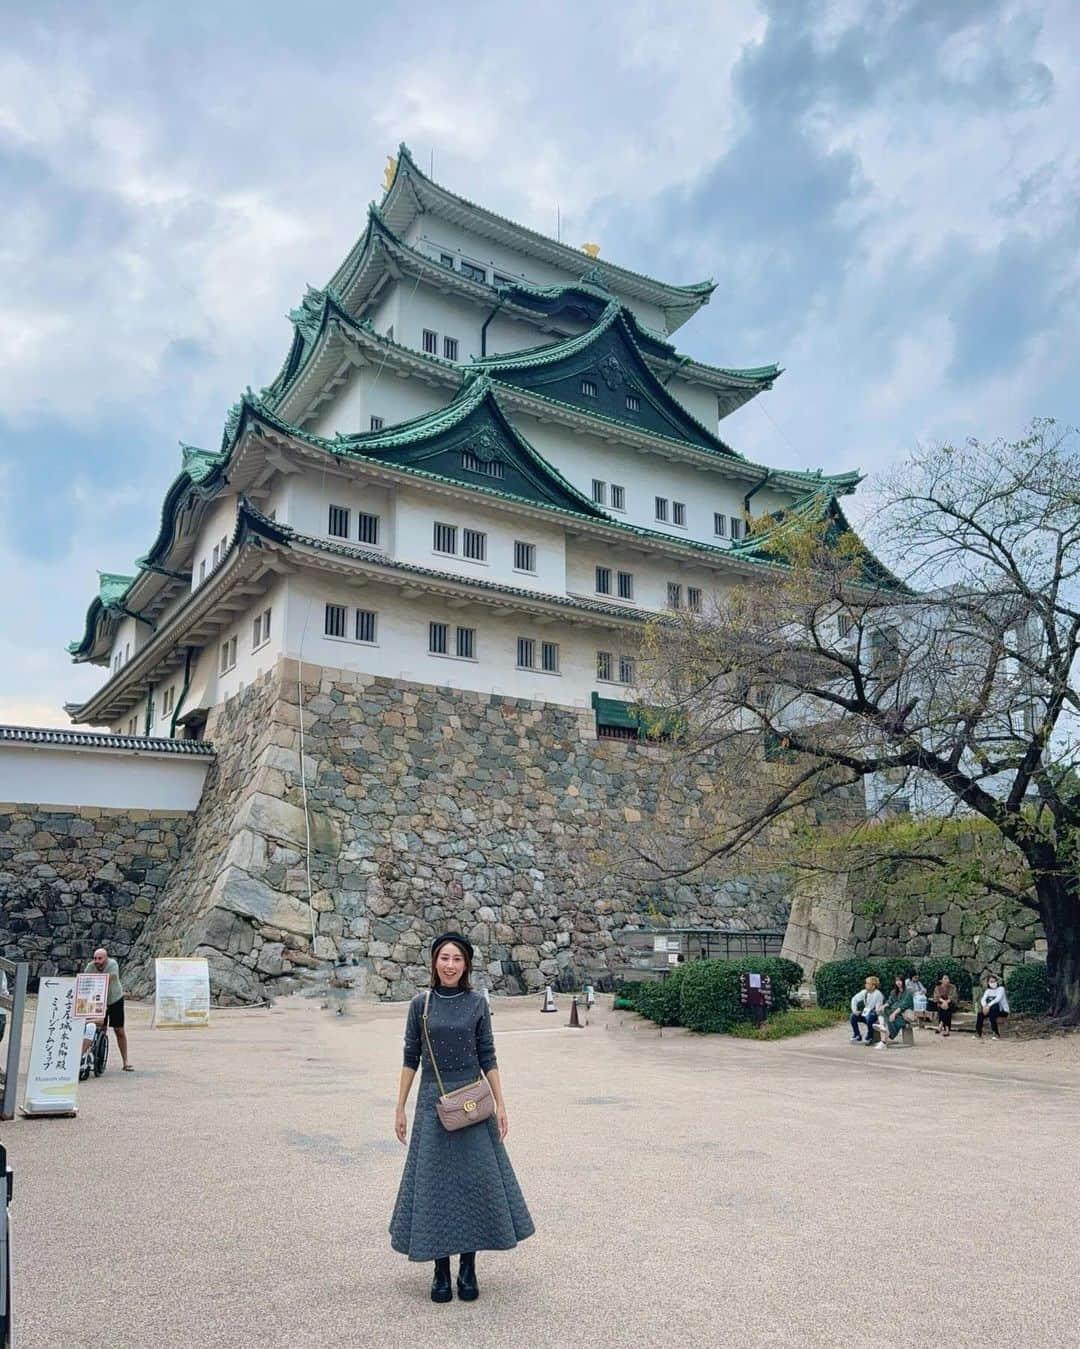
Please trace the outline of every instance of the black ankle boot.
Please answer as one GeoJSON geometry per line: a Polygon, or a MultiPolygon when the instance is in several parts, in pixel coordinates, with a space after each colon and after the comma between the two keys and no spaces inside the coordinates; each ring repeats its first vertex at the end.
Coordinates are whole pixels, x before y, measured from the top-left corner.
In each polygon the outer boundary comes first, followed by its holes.
{"type": "Polygon", "coordinates": [[[451,1272],[450,1256],[435,1259],[435,1271],[431,1287],[431,1301],[443,1303],[452,1301],[451,1272]]]}
{"type": "Polygon", "coordinates": [[[465,1301],[477,1300],[479,1293],[475,1265],[475,1252],[461,1253],[457,1283],[457,1291],[459,1299],[465,1301]]]}

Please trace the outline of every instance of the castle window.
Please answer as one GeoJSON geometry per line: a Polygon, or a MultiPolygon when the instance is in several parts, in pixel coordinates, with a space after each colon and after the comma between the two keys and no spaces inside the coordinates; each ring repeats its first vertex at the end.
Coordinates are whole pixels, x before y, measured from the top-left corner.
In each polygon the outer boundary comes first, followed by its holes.
{"type": "Polygon", "coordinates": [[[658,496],[655,499],[655,517],[658,522],[666,522],[668,519],[668,499],[658,496]]]}
{"type": "Polygon", "coordinates": [[[252,650],[256,649],[269,640],[272,609],[268,608],[253,619],[252,632],[252,650]]]}
{"type": "Polygon", "coordinates": [[[592,379],[583,379],[581,383],[581,391],[583,396],[595,398],[597,395],[597,385],[592,379]]]}
{"type": "Polygon", "coordinates": [[[458,627],[456,631],[456,653],[459,658],[466,659],[475,659],[475,640],[476,632],[474,628],[458,627]]]}
{"type": "Polygon", "coordinates": [[[113,662],[113,674],[118,673],[121,667],[122,657],[121,652],[117,652],[114,657],[113,662]]]}
{"type": "Polygon", "coordinates": [[[672,521],[675,526],[686,527],[686,507],[685,503],[674,501],[672,504],[672,521]]]}
{"type": "Polygon", "coordinates": [[[350,510],[346,507],[335,505],[329,505],[328,534],[333,537],[348,538],[350,531],[350,510]]]}
{"type": "Polygon", "coordinates": [[[342,638],[346,637],[347,607],[339,604],[327,603],[325,607],[325,617],[324,634],[329,637],[336,638],[342,638]]]}
{"type": "Polygon", "coordinates": [[[444,554],[453,555],[457,553],[457,526],[439,522],[435,522],[433,547],[435,552],[444,554]]]}
{"type": "Polygon", "coordinates": [[[682,588],[681,583],[667,582],[667,606],[669,609],[678,610],[682,608],[682,588]]]}
{"type": "Polygon", "coordinates": [[[175,704],[175,686],[171,686],[163,693],[161,712],[163,717],[170,715],[175,704]]]}
{"type": "Polygon", "coordinates": [[[628,394],[626,397],[626,407],[628,411],[637,412],[640,410],[640,397],[636,394],[628,394]]]}
{"type": "Polygon", "coordinates": [[[487,276],[486,269],[463,259],[460,265],[461,274],[472,280],[485,283],[487,276]]]}
{"type": "Polygon", "coordinates": [[[212,551],[211,570],[215,569],[218,565],[220,552],[219,546],[216,543],[212,551]]]}
{"type": "Polygon", "coordinates": [[[597,680],[611,681],[613,666],[611,653],[604,651],[597,651],[597,680]]]}
{"type": "Polygon", "coordinates": [[[462,466],[463,470],[477,474],[501,479],[504,475],[504,463],[499,459],[483,460],[471,451],[465,450],[462,455],[462,466]]]}
{"type": "Polygon", "coordinates": [[[137,716],[129,719],[127,727],[127,731],[129,735],[136,735],[138,732],[138,720],[137,716]]]}
{"type": "Polygon", "coordinates": [[[443,344],[443,354],[445,359],[456,362],[458,359],[458,339],[450,337],[444,337],[443,344]]]}
{"type": "Polygon", "coordinates": [[[514,544],[514,566],[515,570],[532,573],[536,572],[536,548],[534,544],[522,541],[516,540],[514,544]]]}
{"type": "Polygon", "coordinates": [[[517,641],[517,668],[531,669],[535,667],[536,654],[535,647],[535,639],[519,637],[517,641]]]}
{"type": "Polygon", "coordinates": [[[697,613],[701,613],[702,609],[702,592],[700,588],[690,586],[687,589],[687,608],[692,612],[697,613]]]}
{"type": "Polygon", "coordinates": [[[199,576],[199,582],[200,586],[205,580],[207,563],[205,557],[200,561],[199,576]]]}
{"type": "Polygon", "coordinates": [[[470,560],[482,562],[486,561],[486,533],[470,529],[463,529],[463,556],[470,560]]]}
{"type": "Polygon", "coordinates": [[[384,418],[373,414],[370,418],[370,431],[374,432],[383,429],[384,423],[384,418]]]}
{"type": "Polygon", "coordinates": [[[597,504],[602,505],[606,504],[607,494],[607,484],[602,480],[593,479],[592,482],[592,500],[597,504]]]}
{"type": "Polygon", "coordinates": [[[449,629],[447,624],[442,622],[429,622],[429,653],[444,655],[448,654],[448,635],[449,629]]]}
{"type": "Polygon", "coordinates": [[[624,486],[612,484],[610,490],[610,504],[612,509],[623,511],[626,507],[626,498],[624,486]]]}
{"type": "Polygon", "coordinates": [[[617,589],[618,597],[625,600],[632,600],[634,596],[633,574],[620,570],[617,574],[617,589]]]}
{"type": "Polygon", "coordinates": [[[493,276],[493,281],[496,286],[504,285],[509,286],[516,284],[513,279],[501,274],[495,273],[493,276]]]}
{"type": "Polygon", "coordinates": [[[541,647],[541,667],[543,671],[550,673],[558,673],[559,667],[559,650],[557,642],[544,641],[541,647]]]}
{"type": "Polygon", "coordinates": [[[731,540],[736,541],[742,539],[744,535],[744,521],[739,517],[730,517],[731,540]]]}
{"type": "Polygon", "coordinates": [[[219,673],[224,674],[232,670],[236,666],[237,652],[237,639],[234,635],[221,644],[220,653],[219,673]]]}
{"type": "Polygon", "coordinates": [[[597,566],[595,569],[595,590],[597,594],[604,595],[611,595],[611,568],[604,566],[597,566]]]}
{"type": "Polygon", "coordinates": [[[358,515],[358,542],[370,545],[379,545],[379,516],[361,511],[358,515]]]}
{"type": "Polygon", "coordinates": [[[850,613],[842,611],[838,614],[838,634],[841,639],[845,639],[850,636],[856,625],[854,619],[850,613]]]}
{"type": "Polygon", "coordinates": [[[423,330],[422,337],[422,348],[425,354],[437,355],[438,349],[438,335],[435,331],[429,330],[423,330]]]}
{"type": "Polygon", "coordinates": [[[360,642],[372,644],[376,642],[377,624],[377,612],[358,608],[355,615],[355,639],[360,642]]]}
{"type": "Polygon", "coordinates": [[[714,515],[714,536],[725,539],[728,535],[728,517],[722,513],[716,512],[714,515]]]}
{"type": "Polygon", "coordinates": [[[454,267],[454,255],[447,253],[440,253],[439,263],[444,267],[452,270],[454,267]]]}
{"type": "Polygon", "coordinates": [[[633,684],[635,675],[635,664],[632,658],[624,656],[620,656],[619,661],[619,682],[625,684],[633,684]]]}

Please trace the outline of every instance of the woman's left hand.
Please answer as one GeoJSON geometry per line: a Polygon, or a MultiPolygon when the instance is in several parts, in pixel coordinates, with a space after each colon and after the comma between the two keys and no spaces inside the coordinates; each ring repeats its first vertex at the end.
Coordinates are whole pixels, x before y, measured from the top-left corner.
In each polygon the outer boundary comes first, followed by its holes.
{"type": "Polygon", "coordinates": [[[496,1114],[496,1120],[497,1124],[499,1141],[502,1142],[507,1135],[509,1126],[507,1114],[505,1108],[498,1108],[496,1114]]]}

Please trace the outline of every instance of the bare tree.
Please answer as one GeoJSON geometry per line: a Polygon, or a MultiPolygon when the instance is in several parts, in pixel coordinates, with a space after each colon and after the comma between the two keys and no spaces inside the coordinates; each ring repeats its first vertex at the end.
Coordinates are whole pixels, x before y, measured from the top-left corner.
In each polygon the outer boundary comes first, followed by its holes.
{"type": "MultiPolygon", "coordinates": [[[[880,505],[873,523],[875,547],[891,571],[855,537],[836,502],[820,496],[787,513],[756,521],[751,546],[761,566],[760,579],[720,597],[707,615],[684,614],[651,635],[645,667],[649,701],[679,708],[689,729],[674,753],[674,771],[708,773],[722,824],[679,863],[681,874],[722,858],[792,855],[809,818],[824,832],[829,815],[899,802],[933,818],[967,814],[988,820],[1018,864],[1015,898],[1039,913],[1046,934],[1053,1012],[1080,1021],[1080,817],[1077,656],[1080,645],[1080,438],[1041,420],[1019,441],[922,449],[880,485],[880,505]]],[[[672,874],[660,851],[645,846],[646,859],[661,873],[672,874]]],[[[1010,891],[1009,877],[988,877],[990,887],[1010,891]]]]}

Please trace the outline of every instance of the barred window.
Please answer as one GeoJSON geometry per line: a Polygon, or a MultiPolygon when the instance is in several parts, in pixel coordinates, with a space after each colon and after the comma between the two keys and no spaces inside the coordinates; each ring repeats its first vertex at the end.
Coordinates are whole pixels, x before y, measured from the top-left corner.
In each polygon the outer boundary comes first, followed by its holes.
{"type": "Polygon", "coordinates": [[[595,569],[595,589],[597,594],[604,595],[611,595],[611,568],[604,566],[597,566],[595,569]]]}
{"type": "Polygon", "coordinates": [[[504,477],[505,467],[504,463],[499,459],[483,460],[471,451],[465,450],[462,454],[462,469],[473,473],[500,479],[504,477]]]}
{"type": "Polygon", "coordinates": [[[359,542],[371,545],[377,545],[379,541],[379,516],[365,512],[358,512],[358,538],[359,542]]]}
{"type": "Polygon", "coordinates": [[[610,681],[612,677],[613,665],[611,652],[597,651],[597,679],[610,681]]]}
{"type": "Polygon", "coordinates": [[[667,582],[667,607],[674,610],[679,610],[682,606],[682,587],[680,583],[667,582]]]}
{"type": "Polygon", "coordinates": [[[374,432],[383,429],[384,423],[383,417],[373,414],[370,417],[370,431],[374,432]]]}
{"type": "Polygon", "coordinates": [[[452,254],[444,253],[440,253],[439,261],[442,266],[449,269],[454,269],[454,257],[452,254]]]}
{"type": "Polygon", "coordinates": [[[252,650],[257,648],[269,639],[270,635],[271,609],[267,609],[255,617],[252,628],[252,650]]]}
{"type": "Polygon", "coordinates": [[[349,538],[350,532],[350,508],[332,504],[329,508],[328,533],[331,537],[349,538]]]}
{"type": "Polygon", "coordinates": [[[486,269],[463,259],[460,265],[461,273],[468,278],[482,283],[486,283],[487,274],[486,269]]]}
{"type": "Polygon", "coordinates": [[[377,612],[358,608],[355,615],[355,639],[360,642],[375,643],[377,634],[377,612]]]}
{"type": "Polygon", "coordinates": [[[592,498],[595,503],[602,505],[606,504],[607,494],[607,484],[602,480],[592,479],[592,498]]]}
{"type": "Polygon", "coordinates": [[[731,540],[736,541],[742,539],[744,534],[744,522],[741,517],[731,516],[730,521],[731,540]]]}
{"type": "Polygon", "coordinates": [[[422,335],[422,347],[425,354],[437,355],[438,351],[438,334],[434,331],[424,329],[422,335]]]}
{"type": "Polygon", "coordinates": [[[535,641],[531,638],[518,637],[517,642],[517,667],[531,669],[535,667],[535,641]]]}
{"type": "Polygon", "coordinates": [[[448,654],[448,625],[443,622],[429,622],[429,653],[444,655],[448,654]]]}
{"type": "Polygon", "coordinates": [[[433,547],[435,552],[447,554],[457,554],[457,526],[439,522],[435,522],[433,547]]]}
{"type": "Polygon", "coordinates": [[[697,613],[701,613],[702,609],[702,592],[700,588],[694,587],[687,587],[687,608],[692,612],[697,613]]]}
{"type": "Polygon", "coordinates": [[[668,518],[668,499],[658,496],[655,499],[655,517],[657,521],[666,522],[668,518]]]}
{"type": "Polygon", "coordinates": [[[541,667],[546,672],[557,673],[559,669],[559,651],[558,644],[554,642],[544,641],[541,648],[541,667]]]}
{"type": "Polygon", "coordinates": [[[612,484],[610,488],[610,504],[612,508],[621,511],[626,509],[626,505],[625,486],[612,484]]]}
{"type": "Polygon", "coordinates": [[[325,607],[325,617],[324,632],[326,636],[337,638],[344,638],[346,634],[347,609],[345,605],[327,603],[325,607]]]}
{"type": "Polygon", "coordinates": [[[636,394],[628,394],[626,397],[626,407],[628,411],[636,412],[640,410],[640,397],[636,394]]]}
{"type": "Polygon", "coordinates": [[[221,645],[220,662],[220,673],[224,674],[235,667],[237,656],[237,636],[232,636],[221,645]]]}
{"type": "Polygon", "coordinates": [[[458,339],[450,337],[444,337],[443,344],[443,354],[445,359],[456,362],[458,358],[458,339]]]}
{"type": "Polygon", "coordinates": [[[581,383],[581,391],[584,396],[593,397],[597,397],[597,385],[592,379],[583,379],[581,383]]]}
{"type": "Polygon", "coordinates": [[[514,546],[514,568],[519,571],[536,572],[536,548],[534,544],[523,541],[516,540],[514,546]]]}
{"type": "Polygon", "coordinates": [[[856,626],[855,621],[851,614],[843,611],[838,614],[838,634],[841,639],[848,638],[856,626]]]}
{"type": "Polygon", "coordinates": [[[674,525],[685,527],[686,523],[686,504],[676,501],[672,503],[672,521],[674,525]]]}
{"type": "Polygon", "coordinates": [[[619,571],[617,575],[617,591],[619,598],[626,600],[633,600],[634,592],[633,576],[630,572],[619,571]]]}
{"type": "Polygon", "coordinates": [[[728,517],[722,513],[716,512],[714,515],[714,536],[724,538],[728,537],[728,517]]]}
{"type": "Polygon", "coordinates": [[[626,684],[633,684],[635,675],[635,663],[632,658],[624,656],[620,656],[619,661],[619,682],[626,684]]]}
{"type": "Polygon", "coordinates": [[[459,658],[468,659],[475,659],[475,645],[476,629],[459,626],[456,631],[456,653],[459,658]]]}
{"type": "Polygon", "coordinates": [[[466,528],[463,532],[463,554],[467,559],[481,562],[486,560],[486,533],[466,528]]]}

